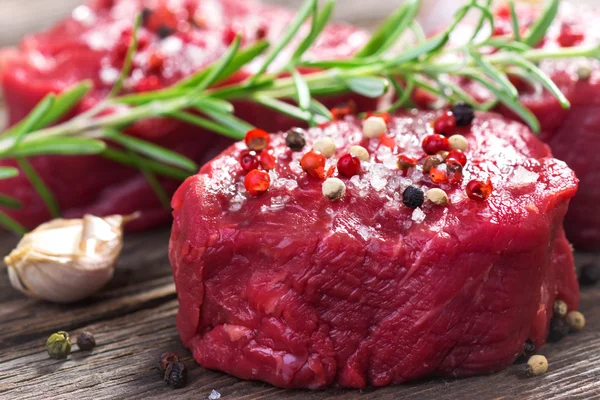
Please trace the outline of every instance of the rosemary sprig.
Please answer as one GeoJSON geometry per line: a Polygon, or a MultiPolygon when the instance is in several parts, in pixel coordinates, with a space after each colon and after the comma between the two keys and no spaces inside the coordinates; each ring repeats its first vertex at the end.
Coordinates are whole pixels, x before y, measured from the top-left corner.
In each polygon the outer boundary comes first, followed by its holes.
{"type": "MultiPolygon", "coordinates": [[[[327,0],[322,7],[314,0],[307,0],[277,43],[258,42],[245,48],[240,48],[241,39],[237,37],[223,56],[214,63],[168,88],[146,93],[125,94],[136,48],[140,17],[135,20],[131,43],[119,78],[108,97],[91,109],[63,122],[58,122],[72,112],[91,87],[90,82],[82,82],[61,94],[48,96],[22,121],[0,135],[0,159],[18,159],[22,169],[53,213],[58,215],[58,206],[49,189],[27,162],[27,157],[45,154],[73,155],[95,154],[142,171],[163,203],[168,199],[158,180],[158,176],[181,179],[197,171],[198,166],[188,158],[144,140],[123,134],[124,130],[135,123],[149,118],[168,117],[235,139],[241,139],[253,126],[235,116],[232,101],[251,101],[311,124],[327,122],[332,114],[314,97],[341,93],[354,92],[364,96],[377,98],[394,88],[399,98],[388,111],[411,105],[411,95],[416,88],[426,90],[447,101],[467,101],[483,111],[501,103],[516,112],[536,133],[540,125],[531,112],[519,103],[517,91],[507,77],[511,74],[527,77],[554,95],[565,108],[569,106],[567,99],[536,64],[542,60],[572,57],[600,58],[600,46],[583,46],[560,49],[537,49],[533,48],[545,35],[557,14],[559,0],[552,0],[528,31],[521,35],[514,5],[510,4],[514,37],[490,37],[494,27],[489,0],[471,0],[457,12],[449,27],[434,37],[425,38],[415,18],[420,5],[420,0],[409,0],[387,18],[365,46],[351,60],[312,60],[305,55],[318,39],[332,15],[335,0],[327,0]],[[471,10],[480,14],[469,43],[458,47],[450,43],[453,32],[471,10]],[[462,76],[474,80],[489,90],[491,99],[480,104],[451,80],[462,76]],[[218,86],[252,62],[262,58],[255,75],[243,81],[218,86]],[[310,18],[310,28],[286,61],[281,60],[282,54],[310,18]],[[413,30],[417,39],[414,44],[407,44],[404,33],[413,30]],[[303,68],[317,68],[321,70],[305,75],[298,73],[303,68]],[[489,29],[490,35],[482,35],[484,28],[489,29]],[[497,48],[495,53],[489,53],[490,46],[497,48]]],[[[17,169],[0,166],[0,180],[14,177],[17,169]]],[[[0,224],[21,230],[4,214],[0,214],[0,224]]],[[[16,200],[0,196],[0,205],[17,206],[16,200]]]]}

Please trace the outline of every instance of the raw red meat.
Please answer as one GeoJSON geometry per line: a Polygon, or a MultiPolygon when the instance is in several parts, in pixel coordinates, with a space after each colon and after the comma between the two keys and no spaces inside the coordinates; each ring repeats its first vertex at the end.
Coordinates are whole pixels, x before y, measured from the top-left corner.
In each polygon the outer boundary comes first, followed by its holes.
{"type": "MultiPolygon", "coordinates": [[[[0,76],[11,123],[15,123],[25,116],[43,96],[51,92],[59,92],[83,79],[91,79],[95,85],[92,92],[77,109],[77,113],[87,110],[107,95],[122,65],[130,38],[132,21],[145,6],[152,10],[139,34],[140,50],[135,58],[134,69],[126,85],[126,92],[136,92],[168,86],[219,58],[225,52],[236,32],[244,35],[244,47],[263,37],[275,43],[293,16],[289,10],[245,0],[113,0],[96,0],[74,10],[70,17],[46,32],[26,37],[17,49],[9,49],[0,53],[0,76]],[[175,33],[162,39],[159,35],[169,33],[169,29],[176,29],[175,33]]],[[[142,211],[142,217],[132,224],[140,229],[170,220],[170,211],[163,208],[138,170],[121,166],[98,157],[38,157],[30,161],[55,194],[65,217],[79,216],[86,212],[101,215],[142,211]]],[[[129,133],[176,150],[203,164],[232,142],[197,128],[166,120],[144,121],[130,129],[129,133]]],[[[317,59],[348,57],[367,42],[368,33],[347,25],[331,24],[306,56],[317,59]]],[[[0,192],[19,198],[25,206],[21,211],[5,211],[30,228],[49,218],[47,209],[24,176],[0,182],[0,192]]],[[[236,108],[239,116],[262,128],[274,131],[291,126],[292,122],[286,117],[250,104],[238,103],[236,108]]],[[[325,104],[331,107],[353,98],[361,109],[374,109],[376,101],[352,96],[324,98],[325,104]]],[[[244,79],[261,65],[257,61],[232,78],[232,82],[244,79]]],[[[173,192],[180,183],[165,181],[166,190],[173,192]]],[[[300,40],[310,27],[306,25],[296,40],[300,40]]],[[[13,165],[12,161],[3,161],[1,165],[13,165]]],[[[276,65],[287,60],[278,59],[276,65]]]]}
{"type": "MultiPolygon", "coordinates": [[[[592,250],[600,250],[600,215],[596,211],[596,206],[600,201],[600,168],[595,164],[599,161],[600,143],[600,67],[598,61],[579,59],[565,59],[557,61],[543,61],[540,66],[552,79],[571,102],[571,110],[564,110],[557,101],[549,92],[521,84],[517,86],[521,93],[520,102],[532,111],[541,122],[542,131],[540,138],[549,144],[555,157],[564,161],[574,170],[581,182],[580,188],[577,195],[572,202],[565,220],[565,228],[569,239],[578,248],[592,250]],[[590,77],[578,77],[578,70],[590,69],[590,77]]],[[[600,45],[599,12],[586,6],[576,6],[563,1],[557,17],[540,46],[549,49],[553,49],[575,45],[600,45]]],[[[512,29],[509,13],[505,7],[501,7],[496,14],[496,31],[500,34],[512,34],[512,29]]],[[[530,25],[539,14],[539,10],[533,6],[519,5],[518,14],[523,29],[530,25]]],[[[472,92],[483,98],[487,96],[486,92],[470,83],[464,85],[472,92]]],[[[462,40],[471,36],[472,28],[465,27],[463,31],[458,33],[462,40]]],[[[518,118],[509,110],[502,108],[498,110],[511,118],[518,118]]]]}
{"type": "Polygon", "coordinates": [[[181,338],[203,367],[221,370],[244,379],[256,379],[287,388],[320,388],[332,385],[357,388],[393,384],[430,375],[457,377],[497,372],[513,362],[529,338],[538,346],[546,341],[554,299],[565,299],[570,309],[577,309],[579,295],[571,250],[561,224],[578,183],[572,171],[522,125],[494,114],[478,113],[472,127],[463,131],[470,144],[462,184],[442,186],[450,197],[449,207],[438,207],[427,201],[415,211],[402,204],[402,193],[409,184],[425,189],[437,186],[423,176],[422,167],[409,169],[405,178],[396,165],[398,152],[417,159],[424,155],[420,141],[432,131],[430,123],[439,113],[417,112],[394,116],[389,125],[391,138],[364,140],[360,121],[351,118],[308,131],[305,150],[293,154],[285,145],[283,133],[272,137],[272,145],[279,165],[271,173],[271,188],[260,197],[253,197],[243,190],[244,173],[238,159],[246,144],[236,143],[183,184],[173,197],[174,221],[169,252],[180,304],[177,322],[181,338]],[[347,193],[338,203],[326,199],[321,192],[322,181],[301,171],[299,160],[323,134],[332,138],[337,145],[337,154],[327,161],[326,171],[348,152],[349,146],[359,144],[370,150],[371,162],[362,164],[362,174],[346,179],[347,193]],[[470,200],[464,190],[470,180],[490,177],[494,190],[486,202],[470,200]]]}

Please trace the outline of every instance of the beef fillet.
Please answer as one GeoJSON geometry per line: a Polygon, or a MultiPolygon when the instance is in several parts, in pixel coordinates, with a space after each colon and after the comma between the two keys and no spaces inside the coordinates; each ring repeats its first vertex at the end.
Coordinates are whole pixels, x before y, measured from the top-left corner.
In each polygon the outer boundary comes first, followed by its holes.
{"type": "Polygon", "coordinates": [[[463,129],[470,146],[463,178],[459,184],[441,184],[451,200],[446,208],[427,201],[414,210],[404,205],[403,193],[409,185],[422,190],[437,187],[423,172],[421,165],[407,169],[405,177],[396,164],[398,153],[419,159],[425,155],[420,145],[437,113],[416,111],[391,118],[388,138],[364,139],[361,121],[351,118],[306,132],[307,144],[301,152],[292,152],[285,144],[284,134],[274,135],[271,143],[278,165],[270,173],[271,185],[267,192],[255,198],[244,189],[244,174],[238,158],[247,145],[238,142],[202,168],[199,174],[188,179],[173,197],[174,220],[169,252],[179,299],[177,323],[181,338],[202,366],[223,371],[244,379],[262,380],[281,387],[317,389],[332,385],[359,388],[399,383],[430,375],[460,377],[499,371],[513,362],[530,339],[537,348],[546,341],[554,299],[563,299],[570,309],[577,309],[579,293],[571,250],[561,224],[578,184],[573,172],[524,126],[494,114],[478,113],[472,126],[463,129]],[[369,149],[370,162],[362,162],[360,174],[350,178],[340,177],[348,189],[339,201],[328,200],[322,193],[322,181],[303,172],[299,160],[320,136],[332,137],[338,152],[327,161],[326,171],[355,144],[369,149]],[[489,177],[494,189],[486,201],[471,200],[466,193],[466,184],[475,178],[485,183],[489,177]]]}
{"type": "MultiPolygon", "coordinates": [[[[18,123],[47,93],[58,93],[86,78],[94,83],[93,91],[83,100],[75,113],[83,112],[96,104],[108,94],[116,79],[124,61],[135,17],[144,9],[144,23],[139,32],[139,50],[134,60],[133,70],[125,85],[125,92],[132,93],[163,88],[205,67],[221,57],[237,33],[243,35],[243,48],[261,39],[277,42],[295,14],[289,10],[246,0],[176,0],[172,1],[134,0],[96,0],[74,10],[71,16],[48,31],[26,37],[17,48],[0,51],[0,80],[9,112],[10,124],[18,123]]],[[[143,176],[136,169],[125,167],[99,157],[39,157],[31,159],[31,163],[55,195],[65,217],[78,217],[85,213],[99,215],[122,214],[141,211],[142,217],[130,225],[135,228],[147,228],[170,219],[169,211],[162,206],[143,176]]],[[[231,144],[230,140],[188,125],[169,120],[156,119],[135,124],[128,133],[180,152],[202,164],[231,144]]],[[[346,58],[362,47],[368,41],[368,33],[347,25],[333,23],[323,33],[307,56],[314,59],[346,58]]],[[[0,181],[0,192],[18,198],[25,206],[20,210],[2,210],[31,229],[51,217],[43,202],[23,174],[17,178],[0,181]]],[[[274,131],[288,128],[293,123],[283,115],[246,103],[236,103],[237,115],[254,124],[274,131]]],[[[360,109],[373,109],[376,101],[349,95],[321,99],[330,107],[353,98],[360,109]]],[[[231,78],[230,82],[240,81],[252,74],[261,64],[258,60],[231,78]]],[[[168,192],[174,192],[180,182],[162,181],[168,192]]],[[[291,45],[297,44],[311,27],[308,23],[291,45]]],[[[286,59],[277,59],[274,66],[280,66],[286,59]]],[[[8,160],[0,164],[14,166],[15,162],[8,160]]]]}

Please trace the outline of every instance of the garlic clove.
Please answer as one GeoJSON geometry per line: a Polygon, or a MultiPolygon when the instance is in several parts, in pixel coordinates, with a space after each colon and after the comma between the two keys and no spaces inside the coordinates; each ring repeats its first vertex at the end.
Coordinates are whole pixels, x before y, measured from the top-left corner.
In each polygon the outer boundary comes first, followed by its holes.
{"type": "Polygon", "coordinates": [[[82,219],[57,219],[43,224],[23,237],[17,246],[4,260],[8,268],[9,279],[13,287],[31,297],[59,303],[70,303],[86,298],[100,290],[112,278],[117,259],[122,249],[123,226],[137,215],[125,216],[116,215],[101,218],[86,214],[82,219]]]}

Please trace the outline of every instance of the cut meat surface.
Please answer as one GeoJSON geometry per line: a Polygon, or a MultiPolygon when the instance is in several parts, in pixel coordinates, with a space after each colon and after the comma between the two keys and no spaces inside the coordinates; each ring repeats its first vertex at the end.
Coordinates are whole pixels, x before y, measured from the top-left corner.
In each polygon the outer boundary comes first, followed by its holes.
{"type": "Polygon", "coordinates": [[[435,187],[420,164],[403,174],[396,166],[397,153],[422,159],[421,140],[431,132],[431,122],[440,114],[414,111],[391,118],[388,139],[364,139],[361,121],[351,118],[306,131],[307,147],[295,153],[286,147],[283,133],[274,135],[271,143],[278,166],[269,172],[272,184],[265,194],[253,198],[244,188],[244,174],[238,159],[246,144],[236,143],[180,186],[173,199],[174,219],[169,254],[180,303],[177,323],[181,338],[203,367],[221,370],[241,378],[260,380],[282,387],[315,389],[334,385],[357,388],[388,385],[432,375],[458,377],[495,372],[513,363],[529,338],[538,347],[546,341],[554,299],[564,299],[571,310],[578,307],[578,289],[571,250],[561,224],[578,183],[572,171],[522,125],[494,114],[478,113],[472,126],[463,129],[470,146],[462,183],[441,185],[451,200],[446,208],[428,202],[414,210],[403,205],[402,194],[410,184],[424,190],[435,187]],[[322,195],[322,181],[303,172],[298,161],[322,135],[331,137],[337,146],[337,154],[327,161],[326,171],[355,144],[369,149],[370,162],[362,162],[361,173],[349,179],[341,177],[348,189],[340,201],[332,202],[322,195]],[[489,179],[494,187],[487,201],[472,201],[465,192],[468,181],[489,179]]]}
{"type": "MultiPolygon", "coordinates": [[[[600,201],[600,170],[596,166],[600,149],[600,65],[598,61],[578,58],[555,61],[543,61],[540,66],[548,74],[570,101],[572,106],[569,110],[564,110],[559,103],[549,92],[526,85],[516,85],[520,92],[520,102],[532,111],[541,122],[542,132],[540,138],[549,144],[555,157],[564,161],[574,170],[581,182],[577,196],[573,199],[565,221],[565,228],[569,239],[578,248],[590,250],[600,250],[600,216],[596,211],[596,206],[600,201]]],[[[558,15],[540,46],[549,49],[579,45],[596,45],[600,43],[600,30],[598,26],[600,11],[586,6],[577,6],[566,2],[562,2],[558,15]]],[[[500,7],[496,14],[496,33],[501,34],[513,34],[509,10],[505,7],[500,7]]],[[[531,25],[540,11],[532,6],[520,5],[518,11],[522,29],[531,25]]],[[[470,83],[464,82],[467,89],[481,98],[485,98],[488,94],[480,88],[470,83]]],[[[463,31],[457,34],[461,41],[471,36],[472,28],[464,27],[463,31]]],[[[518,119],[510,110],[501,107],[499,111],[512,118],[518,119]]]]}
{"type": "MultiPolygon", "coordinates": [[[[74,10],[71,16],[48,31],[26,37],[17,49],[8,49],[0,53],[0,78],[11,123],[19,122],[47,93],[58,93],[86,78],[94,83],[94,89],[82,102],[75,112],[80,113],[95,105],[109,93],[123,64],[135,17],[146,7],[145,22],[139,33],[139,50],[134,60],[133,70],[125,85],[125,92],[132,93],[162,88],[172,84],[217,60],[226,50],[237,33],[243,36],[243,46],[247,46],[262,38],[276,43],[294,15],[292,11],[247,0],[95,0],[74,10]]],[[[65,217],[75,217],[87,212],[98,215],[121,214],[141,211],[143,217],[132,223],[132,227],[145,228],[170,220],[170,212],[162,206],[141,174],[136,170],[96,157],[38,157],[30,161],[54,193],[65,217]]],[[[232,142],[195,127],[166,120],[140,122],[129,129],[128,133],[178,151],[202,164],[228,146],[232,142]]],[[[347,58],[364,45],[368,39],[368,33],[344,24],[331,24],[306,55],[312,59],[347,58]]],[[[23,175],[13,179],[0,181],[0,192],[19,198],[25,206],[20,211],[6,210],[7,213],[30,228],[50,218],[49,211],[23,175]]],[[[238,116],[262,128],[274,131],[288,128],[294,122],[279,114],[248,103],[237,103],[236,110],[238,116]]],[[[338,96],[322,100],[330,108],[350,99],[355,100],[359,109],[374,109],[376,101],[354,96],[338,96]]],[[[232,78],[230,82],[243,80],[257,70],[262,60],[257,59],[232,78]]],[[[163,182],[168,192],[172,193],[180,182],[163,182]]],[[[284,56],[274,62],[274,69],[281,65],[291,53],[284,52],[284,56]]],[[[310,28],[309,24],[303,27],[296,40],[301,40],[310,28]]],[[[15,165],[10,160],[1,165],[15,165]]]]}

